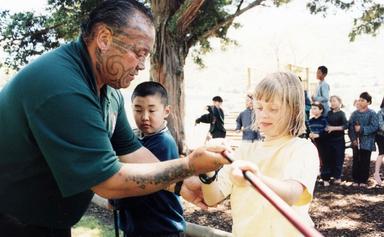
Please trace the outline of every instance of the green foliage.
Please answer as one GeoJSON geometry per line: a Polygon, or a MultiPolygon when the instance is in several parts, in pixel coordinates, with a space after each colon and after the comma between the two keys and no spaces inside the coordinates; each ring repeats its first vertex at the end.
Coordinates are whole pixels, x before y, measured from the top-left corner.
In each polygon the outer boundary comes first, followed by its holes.
{"type": "Polygon", "coordinates": [[[313,0],[307,4],[307,8],[314,14],[321,14],[325,16],[336,8],[346,11],[352,11],[359,16],[354,19],[353,27],[349,35],[350,40],[354,41],[358,35],[367,34],[375,36],[380,28],[384,22],[384,5],[378,1],[370,0],[350,1],[346,2],[341,0],[313,0]]]}
{"type": "MultiPolygon", "coordinates": [[[[211,29],[222,22],[224,22],[231,13],[229,11],[235,8],[239,1],[233,1],[219,0],[217,1],[206,1],[196,20],[191,25],[189,34],[191,35],[191,45],[197,44],[198,47],[194,49],[191,56],[192,56],[194,62],[202,68],[206,67],[201,56],[211,52],[212,48],[208,40],[208,37],[205,37],[204,34],[211,29]]],[[[209,35],[209,37],[217,37],[223,39],[227,39],[227,42],[231,42],[227,37],[227,33],[228,29],[231,25],[232,21],[227,24],[225,24],[218,28],[209,35]]],[[[239,28],[241,25],[236,22],[235,27],[239,28]]]]}
{"type": "MultiPolygon", "coordinates": [[[[58,47],[62,43],[74,39],[79,35],[79,27],[81,22],[88,14],[90,10],[102,0],[48,0],[48,6],[44,15],[37,15],[32,12],[27,12],[11,14],[7,11],[0,11],[0,44],[7,56],[4,62],[0,62],[0,67],[5,66],[11,69],[18,69],[36,55],[40,55],[45,51],[58,47]]],[[[198,49],[193,52],[196,57],[196,63],[203,65],[200,55],[210,52],[211,48],[207,38],[214,37],[220,38],[224,47],[235,42],[227,37],[228,28],[232,26],[236,28],[240,27],[240,24],[234,22],[235,17],[241,14],[241,10],[249,4],[255,4],[251,7],[262,4],[273,4],[277,6],[288,2],[290,0],[262,0],[258,1],[242,0],[206,0],[200,8],[185,32],[181,35],[176,35],[175,40],[176,43],[185,43],[187,50],[195,45],[199,45],[198,49]]],[[[186,0],[178,1],[173,2],[179,7],[171,16],[167,16],[167,30],[170,32],[176,32],[177,22],[178,18],[188,6],[186,0]]],[[[148,7],[152,1],[146,0],[142,0],[148,7]]]]}
{"type": "Polygon", "coordinates": [[[35,16],[33,12],[18,13],[10,15],[8,11],[3,11],[1,14],[0,29],[0,41],[4,52],[9,56],[5,59],[4,64],[14,69],[19,65],[27,63],[30,58],[36,55],[39,55],[48,49],[54,48],[58,46],[58,42],[54,39],[56,34],[49,28],[49,20],[47,16],[35,16]]]}
{"type": "Polygon", "coordinates": [[[44,15],[37,15],[32,12],[26,12],[11,14],[7,10],[0,12],[0,44],[7,56],[4,62],[0,66],[5,66],[10,69],[18,69],[23,65],[27,63],[35,56],[39,55],[48,50],[58,47],[62,42],[74,39],[79,35],[80,23],[83,19],[99,0],[78,1],[62,0],[49,0],[47,9],[48,14],[44,15]]]}

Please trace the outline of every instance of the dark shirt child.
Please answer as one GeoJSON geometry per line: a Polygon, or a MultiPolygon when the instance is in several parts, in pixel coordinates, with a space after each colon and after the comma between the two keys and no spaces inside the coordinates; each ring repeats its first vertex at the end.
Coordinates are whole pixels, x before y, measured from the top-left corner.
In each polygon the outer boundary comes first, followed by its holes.
{"type": "Polygon", "coordinates": [[[313,116],[308,122],[309,135],[308,136],[316,146],[318,150],[320,161],[320,169],[321,177],[324,181],[325,186],[329,185],[330,174],[329,163],[326,156],[327,151],[326,148],[326,142],[325,144],[327,134],[325,130],[327,126],[327,121],[325,117],[321,114],[324,112],[324,106],[319,102],[314,102],[311,107],[311,111],[313,116]]]}
{"type": "MultiPolygon", "coordinates": [[[[183,210],[178,196],[168,191],[163,190],[149,195],[138,197],[133,197],[117,200],[117,204],[119,211],[119,228],[124,231],[124,237],[171,236],[183,236],[186,225],[183,215],[183,210]]],[[[160,161],[175,159],[179,157],[177,146],[175,141],[168,130],[166,124],[166,119],[170,112],[166,90],[161,84],[154,82],[145,82],[138,85],[133,92],[132,99],[133,112],[135,121],[138,128],[136,131],[138,137],[143,146],[150,150],[160,161]]]]}

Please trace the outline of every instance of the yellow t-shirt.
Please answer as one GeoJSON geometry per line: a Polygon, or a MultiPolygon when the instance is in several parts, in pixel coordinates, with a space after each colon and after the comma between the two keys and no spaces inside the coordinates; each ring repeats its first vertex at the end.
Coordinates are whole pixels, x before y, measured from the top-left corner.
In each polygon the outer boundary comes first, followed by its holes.
{"type": "MultiPolygon", "coordinates": [[[[295,180],[301,183],[305,188],[305,190],[297,203],[295,203],[292,207],[307,224],[314,225],[308,213],[309,204],[312,199],[316,178],[319,170],[319,162],[318,153],[315,146],[309,141],[304,139],[293,137],[285,137],[272,141],[268,141],[242,144],[236,153],[235,158],[238,159],[251,161],[257,164],[262,174],[280,180],[295,180]]],[[[222,193],[226,196],[231,195],[231,209],[233,220],[232,233],[237,237],[254,237],[258,236],[267,237],[291,237],[301,236],[300,232],[295,229],[267,200],[250,186],[240,187],[232,185],[229,177],[230,167],[226,165],[219,173],[218,177],[219,187],[222,193]]]]}

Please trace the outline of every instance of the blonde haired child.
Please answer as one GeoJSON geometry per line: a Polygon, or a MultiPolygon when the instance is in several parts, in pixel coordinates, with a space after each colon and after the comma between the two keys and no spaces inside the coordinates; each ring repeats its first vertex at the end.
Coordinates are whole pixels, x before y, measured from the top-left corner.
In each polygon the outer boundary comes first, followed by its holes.
{"type": "MultiPolygon", "coordinates": [[[[218,172],[217,179],[206,178],[205,183],[215,180],[209,184],[203,184],[204,199],[208,205],[215,205],[231,194],[231,209],[233,220],[232,233],[236,236],[246,237],[265,236],[287,237],[294,236],[300,236],[300,234],[272,205],[250,186],[246,185],[241,173],[241,169],[252,170],[268,186],[294,209],[306,224],[313,224],[308,214],[308,208],[313,196],[314,187],[319,168],[319,160],[315,146],[309,141],[298,137],[304,130],[304,96],[303,89],[297,77],[291,73],[278,72],[270,74],[261,81],[257,86],[254,93],[254,108],[256,115],[255,125],[265,137],[263,141],[242,144],[235,155],[236,161],[230,166],[226,166],[218,172]]],[[[206,175],[210,177],[211,173],[206,175]]]]}

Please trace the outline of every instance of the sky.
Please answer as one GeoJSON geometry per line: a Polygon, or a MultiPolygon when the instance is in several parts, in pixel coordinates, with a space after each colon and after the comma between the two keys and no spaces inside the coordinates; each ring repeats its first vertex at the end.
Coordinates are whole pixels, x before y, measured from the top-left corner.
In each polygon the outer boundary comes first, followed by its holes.
{"type": "Polygon", "coordinates": [[[0,0],[0,9],[6,9],[10,10],[14,12],[31,11],[41,12],[44,8],[46,6],[47,2],[46,0],[29,0],[25,1],[19,0],[0,0]]]}
{"type": "MultiPolygon", "coordinates": [[[[309,81],[316,84],[315,73],[318,66],[323,65],[328,67],[329,73],[326,79],[331,87],[331,95],[340,95],[346,106],[345,110],[348,114],[352,109],[353,100],[363,91],[367,91],[373,94],[373,108],[376,109],[381,101],[384,89],[384,35],[381,31],[376,37],[364,35],[357,38],[355,42],[349,42],[348,35],[352,28],[353,22],[352,14],[340,11],[325,18],[318,15],[311,15],[305,7],[305,0],[295,0],[290,3],[279,8],[269,7],[255,7],[235,20],[243,25],[241,29],[229,29],[229,37],[238,41],[239,46],[230,46],[223,52],[217,40],[211,40],[214,50],[203,57],[207,68],[201,69],[193,63],[191,57],[187,58],[185,68],[186,124],[193,124],[193,120],[202,113],[205,105],[209,104],[212,97],[220,94],[224,100],[224,107],[226,111],[242,111],[244,102],[244,95],[248,89],[247,84],[248,72],[250,72],[251,89],[268,73],[280,70],[287,70],[287,64],[293,64],[309,69],[309,81]]],[[[38,0],[31,0],[27,1],[15,0],[10,1],[0,0],[0,8],[15,11],[33,10],[40,11],[44,8],[46,1],[38,0]]],[[[127,99],[127,108],[129,108],[129,101],[130,93],[136,84],[149,78],[148,65],[146,69],[128,90],[122,90],[127,99]]],[[[188,134],[197,131],[191,126],[186,128],[188,134]]]]}

